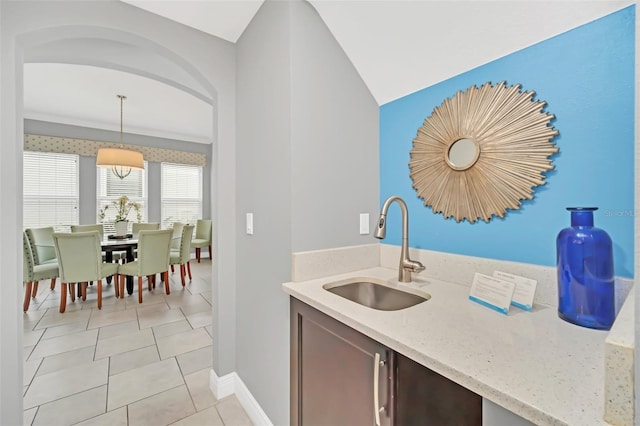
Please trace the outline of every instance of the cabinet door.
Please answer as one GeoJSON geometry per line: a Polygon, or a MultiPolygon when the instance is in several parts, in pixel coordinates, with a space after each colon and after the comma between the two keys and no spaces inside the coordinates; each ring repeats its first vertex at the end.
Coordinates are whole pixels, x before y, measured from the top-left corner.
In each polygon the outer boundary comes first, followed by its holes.
{"type": "Polygon", "coordinates": [[[395,400],[396,404],[395,415],[397,425],[432,425],[463,426],[482,425],[482,398],[464,387],[444,377],[400,354],[396,353],[396,381],[395,400]]]}
{"type": "Polygon", "coordinates": [[[380,425],[390,425],[390,415],[389,411],[391,396],[392,352],[382,345],[345,325],[293,298],[291,304],[291,424],[301,426],[363,425],[368,426],[377,425],[376,408],[378,408],[380,425]]]}

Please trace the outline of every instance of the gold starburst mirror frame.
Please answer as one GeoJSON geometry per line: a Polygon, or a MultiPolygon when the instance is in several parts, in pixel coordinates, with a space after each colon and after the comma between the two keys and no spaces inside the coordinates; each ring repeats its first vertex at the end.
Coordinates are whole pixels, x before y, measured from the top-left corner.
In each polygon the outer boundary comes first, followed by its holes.
{"type": "Polygon", "coordinates": [[[426,205],[432,207],[434,213],[441,213],[448,219],[453,216],[457,223],[466,219],[472,223],[479,219],[489,222],[494,215],[503,218],[508,209],[518,210],[523,199],[533,199],[533,188],[545,184],[543,173],[554,168],[550,157],[559,150],[551,141],[559,132],[548,124],[556,116],[542,111],[547,102],[533,100],[534,92],[520,91],[520,85],[506,87],[505,81],[493,86],[489,81],[479,88],[475,85],[448,98],[427,117],[413,142],[409,165],[413,186],[426,205]]]}

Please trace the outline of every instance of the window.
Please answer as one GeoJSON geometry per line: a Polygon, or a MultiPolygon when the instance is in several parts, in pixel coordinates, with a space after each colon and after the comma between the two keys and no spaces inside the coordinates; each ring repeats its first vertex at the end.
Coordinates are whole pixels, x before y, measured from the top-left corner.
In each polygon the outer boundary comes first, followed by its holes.
{"type": "Polygon", "coordinates": [[[70,225],[78,224],[79,218],[79,184],[78,169],[79,155],[41,152],[23,152],[23,227],[30,228],[53,226],[56,231],[66,232],[70,231],[70,225]]]}
{"type": "MultiPolygon", "coordinates": [[[[145,162],[145,170],[132,170],[129,176],[123,179],[119,178],[113,174],[110,168],[97,167],[97,208],[96,217],[105,206],[125,195],[132,201],[139,203],[141,207],[140,211],[143,223],[147,221],[148,214],[147,187],[147,162],[145,162]]],[[[103,221],[104,231],[105,235],[115,234],[114,222],[116,211],[112,205],[105,213],[105,217],[103,221]]],[[[136,221],[136,215],[134,211],[130,211],[128,218],[129,218],[128,232],[131,232],[131,226],[132,222],[136,221]]]]}
{"type": "Polygon", "coordinates": [[[165,229],[171,228],[174,222],[180,222],[184,223],[195,224],[196,220],[202,217],[202,167],[182,164],[162,163],[161,168],[162,180],[161,185],[161,213],[162,227],[165,229]]]}

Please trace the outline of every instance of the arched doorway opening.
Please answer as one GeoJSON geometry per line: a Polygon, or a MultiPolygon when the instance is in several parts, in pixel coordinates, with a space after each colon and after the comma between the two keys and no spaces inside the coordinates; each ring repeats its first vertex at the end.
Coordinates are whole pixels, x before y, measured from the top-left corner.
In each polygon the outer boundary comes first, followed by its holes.
{"type": "MultiPolygon", "coordinates": [[[[218,142],[223,134],[233,135],[233,115],[220,118],[220,111],[232,110],[233,75],[226,69],[216,75],[208,75],[206,61],[199,62],[194,53],[190,52],[187,58],[177,54],[177,50],[166,47],[161,34],[162,29],[143,29],[136,32],[134,23],[113,25],[120,28],[108,28],[102,25],[67,25],[66,18],[52,16],[52,21],[60,20],[60,25],[46,26],[40,22],[24,20],[27,25],[20,27],[20,16],[14,28],[4,29],[2,36],[2,44],[11,46],[3,55],[3,94],[9,94],[4,103],[3,118],[3,139],[12,141],[3,150],[4,159],[2,163],[5,177],[14,181],[13,188],[4,186],[2,193],[4,201],[3,206],[11,205],[15,207],[2,216],[9,221],[2,228],[3,241],[2,253],[14,253],[3,258],[2,264],[9,280],[13,282],[21,282],[20,261],[19,238],[22,208],[21,173],[22,137],[23,130],[22,101],[22,67],[32,49],[57,40],[90,38],[128,44],[157,55],[172,63],[205,89],[205,96],[209,96],[213,105],[214,143],[211,147],[212,166],[211,205],[212,216],[216,216],[220,209],[216,187],[219,180],[218,165],[220,161],[229,161],[225,153],[218,152],[218,142]],[[218,84],[223,85],[226,101],[220,106],[218,84]]],[[[3,344],[12,349],[1,358],[0,371],[5,379],[1,390],[3,395],[1,411],[2,423],[11,424],[18,423],[21,418],[22,396],[15,388],[21,388],[21,326],[22,322],[17,301],[18,288],[9,286],[2,290],[3,344]]],[[[226,217],[214,222],[214,246],[222,246],[217,228],[225,225],[226,217]]],[[[70,17],[69,21],[89,21],[83,14],[94,14],[94,10],[84,10],[70,17]]],[[[221,272],[215,265],[212,275],[214,286],[221,272]]],[[[214,250],[214,265],[229,264],[217,261],[219,250],[214,250]]],[[[220,312],[214,304],[214,322],[220,312]]],[[[230,263],[227,275],[232,274],[233,267],[230,263]]],[[[221,68],[233,67],[231,61],[221,68]]],[[[221,300],[214,291],[216,303],[221,300]]],[[[119,8],[123,5],[112,5],[107,7],[119,8]]],[[[186,40],[181,44],[186,45],[190,42],[186,40]]],[[[91,19],[109,19],[108,17],[96,18],[91,19]]],[[[223,338],[219,346],[224,346],[223,338]]],[[[169,77],[165,82],[173,81],[169,77]]],[[[150,71],[141,70],[143,74],[150,71]]]]}

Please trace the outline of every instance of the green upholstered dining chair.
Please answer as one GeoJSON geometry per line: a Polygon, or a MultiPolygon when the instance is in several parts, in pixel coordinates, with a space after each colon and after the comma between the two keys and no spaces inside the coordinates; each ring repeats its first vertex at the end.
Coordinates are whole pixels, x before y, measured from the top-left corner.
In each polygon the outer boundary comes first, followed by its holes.
{"type": "Polygon", "coordinates": [[[100,240],[104,240],[104,228],[103,224],[92,224],[88,225],[71,225],[71,233],[82,232],[97,231],[99,232],[100,240]]]}
{"type": "MultiPolygon", "coordinates": [[[[104,228],[103,224],[92,224],[88,225],[71,225],[71,233],[80,232],[98,231],[100,236],[101,242],[104,238],[104,228]]],[[[120,252],[112,251],[112,260],[117,262],[120,259],[126,259],[126,255],[125,252],[120,252]]],[[[102,257],[103,261],[106,260],[106,256],[104,254],[102,257]]]]}
{"type": "MultiPolygon", "coordinates": [[[[54,227],[43,227],[41,228],[28,228],[25,230],[32,253],[34,265],[41,265],[53,263],[57,265],[57,259],[53,242],[54,227]]],[[[50,288],[52,291],[55,287],[56,277],[51,279],[50,288]]],[[[37,284],[35,287],[37,293],[37,284]]]]}
{"type": "Polygon", "coordinates": [[[132,234],[134,239],[137,239],[139,231],[144,230],[156,230],[160,229],[160,223],[141,223],[135,222],[133,223],[132,224],[132,234]]]}
{"type": "Polygon", "coordinates": [[[211,245],[212,235],[212,221],[205,219],[201,219],[196,221],[195,236],[192,241],[191,246],[195,248],[197,262],[200,263],[201,253],[201,248],[208,247],[209,253],[209,258],[212,259],[212,249],[211,245]]]}
{"type": "Polygon", "coordinates": [[[124,297],[124,285],[126,276],[138,276],[138,299],[141,304],[143,300],[142,293],[142,280],[144,276],[148,277],[150,287],[156,273],[163,273],[166,294],[170,294],[168,271],[172,236],[173,230],[140,230],[138,238],[138,258],[134,261],[119,265],[118,269],[118,273],[120,277],[120,297],[124,297]]]}
{"type": "Polygon", "coordinates": [[[180,248],[180,243],[182,235],[182,230],[185,225],[183,223],[179,222],[174,222],[172,226],[172,232],[173,230],[172,236],[171,249],[174,250],[179,250],[180,248]]]}
{"type": "Polygon", "coordinates": [[[172,248],[170,255],[170,263],[173,273],[173,265],[180,265],[180,273],[182,286],[185,287],[185,268],[188,272],[190,282],[192,278],[190,267],[190,260],[191,244],[194,226],[192,225],[184,225],[182,231],[179,250],[175,250],[172,248]]]}
{"type": "MultiPolygon", "coordinates": [[[[97,281],[97,305],[100,310],[102,306],[102,279],[114,275],[114,282],[117,283],[118,263],[107,263],[102,261],[101,240],[99,231],[95,231],[68,233],[54,233],[53,236],[56,253],[58,258],[62,288],[60,298],[60,313],[64,313],[66,308],[67,290],[67,285],[71,284],[69,289],[72,301],[75,301],[75,283],[82,283],[81,287],[83,300],[86,300],[86,286],[89,281],[97,281]]],[[[118,297],[118,288],[115,284],[114,289],[118,297]]]]}
{"type": "MultiPolygon", "coordinates": [[[[156,230],[160,229],[160,223],[142,223],[134,222],[132,225],[132,233],[133,239],[137,239],[139,234],[139,231],[144,230],[156,230]]],[[[137,249],[134,249],[134,257],[137,257],[137,249]]]]}
{"type": "Polygon", "coordinates": [[[59,270],[57,261],[39,265],[35,264],[34,258],[29,240],[26,232],[23,232],[23,282],[25,285],[25,293],[23,305],[23,311],[26,312],[29,308],[31,298],[35,297],[39,281],[47,279],[55,280],[55,278],[59,276],[59,270]]]}

